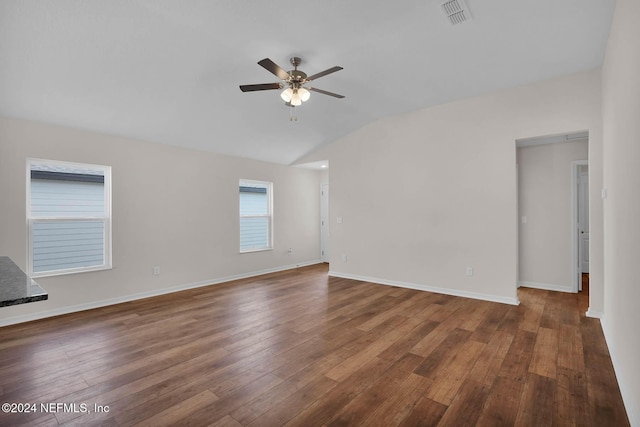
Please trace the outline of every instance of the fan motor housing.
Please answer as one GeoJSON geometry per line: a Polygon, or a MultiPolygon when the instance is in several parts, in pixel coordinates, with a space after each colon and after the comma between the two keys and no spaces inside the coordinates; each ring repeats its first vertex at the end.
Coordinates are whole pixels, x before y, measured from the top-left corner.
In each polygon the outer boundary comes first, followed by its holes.
{"type": "Polygon", "coordinates": [[[299,70],[291,70],[289,72],[292,81],[296,81],[299,82],[304,80],[307,78],[307,74],[299,70]]]}

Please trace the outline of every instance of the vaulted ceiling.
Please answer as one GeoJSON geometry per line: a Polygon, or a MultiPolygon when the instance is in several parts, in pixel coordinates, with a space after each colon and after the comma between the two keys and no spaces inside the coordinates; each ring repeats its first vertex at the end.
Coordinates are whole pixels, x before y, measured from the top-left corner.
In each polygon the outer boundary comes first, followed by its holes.
{"type": "Polygon", "coordinates": [[[154,0],[1,0],[0,5],[0,115],[40,121],[133,138],[285,164],[289,164],[308,153],[372,121],[384,117],[596,67],[602,62],[615,2],[611,0],[465,0],[473,19],[453,26],[441,10],[442,0],[326,0],[322,1],[154,0]],[[256,62],[267,57],[288,71],[292,55],[303,58],[299,68],[310,75],[339,64],[345,69],[317,80],[312,86],[347,96],[342,100],[316,93],[292,113],[280,98],[278,91],[242,93],[237,85],[279,81],[256,62]]]}

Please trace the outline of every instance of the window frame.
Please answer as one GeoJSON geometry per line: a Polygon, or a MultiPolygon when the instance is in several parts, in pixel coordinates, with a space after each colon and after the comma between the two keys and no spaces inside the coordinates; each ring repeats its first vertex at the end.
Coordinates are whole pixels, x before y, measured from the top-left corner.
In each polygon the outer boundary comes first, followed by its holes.
{"type": "Polygon", "coordinates": [[[103,165],[32,158],[27,158],[26,165],[26,217],[27,239],[27,267],[28,275],[32,277],[45,277],[112,269],[112,220],[111,167],[103,165]],[[33,217],[31,207],[31,193],[32,165],[56,166],[88,169],[102,172],[104,179],[103,187],[104,197],[104,216],[45,216],[33,217]],[[99,265],[33,272],[33,228],[35,223],[60,222],[64,221],[87,222],[101,221],[104,225],[104,263],[99,265]]]}
{"type": "Polygon", "coordinates": [[[239,226],[238,233],[239,253],[249,253],[267,251],[273,250],[273,183],[268,181],[264,181],[248,179],[240,179],[238,186],[238,214],[239,220],[238,224],[239,226]],[[242,215],[240,211],[240,193],[239,189],[243,186],[243,182],[245,184],[265,186],[267,190],[267,207],[268,213],[266,214],[250,215],[242,215]],[[242,249],[242,237],[241,222],[243,218],[268,218],[267,234],[268,232],[267,242],[268,246],[263,248],[242,249]]]}

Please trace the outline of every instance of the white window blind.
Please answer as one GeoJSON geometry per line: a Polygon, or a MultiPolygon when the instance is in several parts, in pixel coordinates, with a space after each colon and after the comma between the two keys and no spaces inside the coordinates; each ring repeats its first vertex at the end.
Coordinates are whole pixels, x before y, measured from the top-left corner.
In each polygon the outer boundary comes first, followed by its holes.
{"type": "Polygon", "coordinates": [[[28,191],[29,274],[40,276],[111,268],[110,168],[104,166],[88,165],[40,160],[30,160],[28,170],[28,191]]]}
{"type": "Polygon", "coordinates": [[[239,188],[240,235],[240,251],[245,252],[272,249],[272,183],[267,182],[255,181],[241,180],[239,188]]]}

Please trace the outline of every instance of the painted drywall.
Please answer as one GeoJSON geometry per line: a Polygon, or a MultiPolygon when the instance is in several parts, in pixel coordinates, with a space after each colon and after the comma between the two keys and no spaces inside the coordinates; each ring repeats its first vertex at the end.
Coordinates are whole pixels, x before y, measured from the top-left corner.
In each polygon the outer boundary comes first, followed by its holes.
{"type": "MultiPolygon", "coordinates": [[[[590,135],[589,156],[601,149],[600,71],[594,70],[417,111],[374,122],[306,157],[301,162],[329,159],[331,242],[330,271],[334,274],[439,291],[515,303],[517,296],[517,235],[516,140],[533,137],[588,130],[590,135]],[[467,267],[473,268],[473,276],[466,276],[467,267]]],[[[592,266],[594,278],[591,306],[598,312],[602,310],[602,282],[597,282],[602,269],[601,235],[596,232],[591,242],[592,266]]],[[[592,162],[591,189],[602,188],[600,163],[592,162]]],[[[597,206],[590,208],[591,227],[601,228],[602,215],[597,206]]]]}
{"type": "Polygon", "coordinates": [[[640,315],[638,304],[640,300],[640,282],[637,265],[640,252],[640,189],[640,93],[640,25],[640,2],[633,0],[617,0],[615,12],[603,66],[603,118],[604,180],[607,196],[604,200],[605,264],[605,286],[603,327],[631,425],[640,426],[640,367],[637,360],[640,350],[640,337],[638,330],[640,315]]]}
{"type": "Polygon", "coordinates": [[[0,126],[0,254],[10,256],[22,269],[26,268],[26,158],[38,158],[112,166],[113,270],[42,278],[37,280],[49,293],[49,301],[0,308],[0,324],[45,313],[63,312],[67,309],[95,305],[105,301],[117,301],[132,296],[159,293],[164,290],[319,261],[319,172],[315,171],[225,156],[2,117],[0,126]],[[239,254],[238,186],[240,179],[273,181],[274,217],[274,250],[239,254]],[[160,266],[161,275],[152,276],[152,266],[160,266]],[[294,249],[290,256],[287,252],[288,248],[294,249]]]}
{"type": "Polygon", "coordinates": [[[572,161],[588,159],[588,140],[582,140],[550,144],[538,145],[517,148],[518,178],[519,235],[519,281],[521,285],[569,292],[573,290],[572,218],[571,187],[572,161]],[[526,217],[526,223],[522,221],[522,217],[526,217]]]}
{"type": "Polygon", "coordinates": [[[322,170],[320,173],[320,181],[321,185],[324,184],[328,184],[329,182],[329,170],[322,170]]]}

